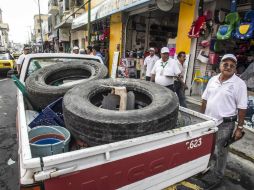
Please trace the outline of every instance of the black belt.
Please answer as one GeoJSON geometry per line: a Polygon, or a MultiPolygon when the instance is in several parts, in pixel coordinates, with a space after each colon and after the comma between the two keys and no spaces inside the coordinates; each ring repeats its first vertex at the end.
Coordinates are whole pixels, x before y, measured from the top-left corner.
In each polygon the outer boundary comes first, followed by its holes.
{"type": "Polygon", "coordinates": [[[223,120],[224,124],[226,122],[236,122],[237,120],[237,116],[235,115],[236,116],[224,117],[223,120]]]}

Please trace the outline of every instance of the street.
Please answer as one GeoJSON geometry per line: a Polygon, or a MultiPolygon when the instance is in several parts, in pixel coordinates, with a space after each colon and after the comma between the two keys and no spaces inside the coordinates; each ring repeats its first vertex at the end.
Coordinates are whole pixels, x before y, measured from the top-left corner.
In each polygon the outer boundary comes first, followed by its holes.
{"type": "Polygon", "coordinates": [[[16,139],[16,128],[15,124],[16,114],[16,88],[14,84],[10,79],[6,79],[0,76],[0,140],[1,138],[0,145],[0,190],[14,190],[18,189],[18,175],[19,177],[18,168],[18,164],[17,159],[18,161],[17,153],[18,147],[16,139]]]}
{"type": "MultiPolygon", "coordinates": [[[[0,133],[1,140],[0,147],[0,190],[14,190],[18,189],[18,178],[19,174],[18,171],[17,154],[16,131],[15,125],[16,109],[16,88],[12,80],[1,77],[0,80],[0,133]]],[[[226,172],[226,176],[221,185],[215,190],[254,190],[254,165],[252,162],[245,160],[238,156],[230,153],[228,164],[226,172]]]]}

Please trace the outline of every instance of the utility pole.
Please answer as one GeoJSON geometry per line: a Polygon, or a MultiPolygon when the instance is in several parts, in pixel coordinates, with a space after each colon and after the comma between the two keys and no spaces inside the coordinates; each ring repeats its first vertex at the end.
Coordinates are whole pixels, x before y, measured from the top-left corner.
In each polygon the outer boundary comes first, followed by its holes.
{"type": "Polygon", "coordinates": [[[90,24],[91,20],[91,0],[88,0],[88,45],[90,45],[91,41],[91,22],[90,24]]]}
{"type": "Polygon", "coordinates": [[[44,52],[43,44],[43,40],[42,29],[41,19],[40,6],[40,0],[38,0],[39,16],[40,28],[41,39],[42,47],[42,52],[44,52]]]}

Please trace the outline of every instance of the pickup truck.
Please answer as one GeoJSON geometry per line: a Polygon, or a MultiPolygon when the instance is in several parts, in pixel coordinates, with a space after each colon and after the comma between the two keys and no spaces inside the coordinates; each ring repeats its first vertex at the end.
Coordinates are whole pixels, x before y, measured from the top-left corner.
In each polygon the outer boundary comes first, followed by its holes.
{"type": "MultiPolygon", "coordinates": [[[[49,156],[33,158],[31,152],[28,135],[28,130],[29,118],[26,101],[22,93],[18,89],[17,96],[17,116],[16,120],[18,137],[19,149],[20,189],[53,190],[66,190],[70,189],[74,190],[107,189],[134,189],[138,190],[145,189],[162,189],[201,172],[207,168],[210,157],[213,153],[215,142],[215,137],[217,129],[216,124],[216,120],[194,111],[181,107],[178,109],[182,119],[182,126],[174,129],[157,133],[107,144],[67,152],[49,156]]],[[[36,54],[28,55],[24,60],[19,80],[25,84],[25,80],[30,71],[29,67],[31,60],[45,58],[55,60],[74,59],[85,59],[94,60],[102,63],[102,60],[94,56],[77,55],[67,54],[36,54]]]]}

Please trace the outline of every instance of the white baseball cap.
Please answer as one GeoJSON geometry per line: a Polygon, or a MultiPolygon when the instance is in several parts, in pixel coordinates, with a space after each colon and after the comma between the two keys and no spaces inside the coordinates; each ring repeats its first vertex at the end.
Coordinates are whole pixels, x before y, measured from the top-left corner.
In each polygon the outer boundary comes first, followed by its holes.
{"type": "Polygon", "coordinates": [[[164,53],[169,53],[169,51],[168,47],[163,47],[161,50],[162,55],[164,53]]]}
{"type": "Polygon", "coordinates": [[[152,47],[148,49],[150,50],[148,51],[154,51],[156,50],[152,47]]]}
{"type": "Polygon", "coordinates": [[[230,59],[236,63],[237,63],[237,57],[236,59],[235,55],[231,54],[226,54],[222,57],[221,61],[223,61],[227,59],[230,59]]]}
{"type": "Polygon", "coordinates": [[[79,50],[79,47],[75,46],[74,45],[73,50],[79,50]]]}

